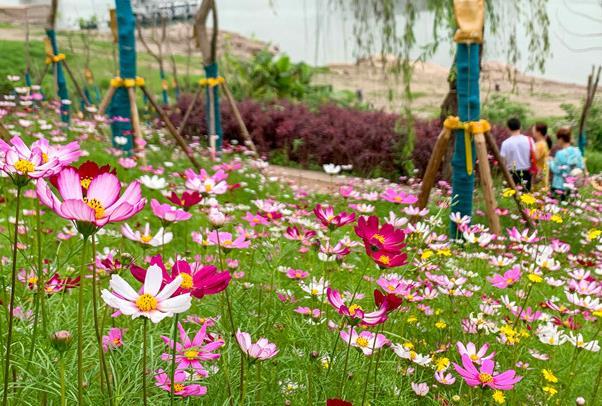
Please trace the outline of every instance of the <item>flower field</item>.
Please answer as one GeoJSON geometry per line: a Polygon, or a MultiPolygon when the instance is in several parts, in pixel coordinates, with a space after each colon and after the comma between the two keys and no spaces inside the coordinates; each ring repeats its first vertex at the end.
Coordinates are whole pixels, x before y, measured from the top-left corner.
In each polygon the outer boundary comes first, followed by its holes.
{"type": "Polygon", "coordinates": [[[240,146],[229,146],[217,163],[199,145],[192,145],[204,169],[196,170],[161,129],[145,126],[145,160],[120,156],[103,135],[107,125],[93,119],[74,121],[69,130],[58,123],[55,105],[37,102],[18,103],[18,96],[8,96],[0,108],[0,116],[7,133],[0,142],[2,178],[1,356],[4,404],[196,404],[387,405],[602,404],[602,360],[599,343],[602,326],[602,202],[600,194],[585,188],[580,195],[562,203],[534,194],[521,197],[537,227],[532,231],[522,224],[509,191],[497,190],[504,233],[491,235],[478,208],[473,220],[454,215],[447,183],[440,182],[427,210],[415,208],[419,179],[404,179],[404,185],[366,178],[320,196],[265,175],[267,163],[250,157],[240,146]],[[456,222],[458,233],[450,240],[448,222],[456,222]]]}

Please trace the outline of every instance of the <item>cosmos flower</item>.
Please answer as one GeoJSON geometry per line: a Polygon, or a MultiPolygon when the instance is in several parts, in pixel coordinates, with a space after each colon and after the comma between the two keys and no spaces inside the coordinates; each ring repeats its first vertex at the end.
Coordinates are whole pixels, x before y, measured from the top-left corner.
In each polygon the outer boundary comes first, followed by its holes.
{"type": "Polygon", "coordinates": [[[185,211],[172,206],[168,204],[163,204],[159,203],[156,199],[151,199],[151,207],[153,214],[162,220],[166,224],[170,223],[174,223],[189,220],[193,215],[185,211]]]}
{"type": "Polygon", "coordinates": [[[251,337],[249,333],[238,330],[236,334],[236,339],[242,352],[250,358],[260,361],[270,359],[277,355],[279,352],[275,344],[271,343],[265,338],[261,338],[255,343],[252,342],[251,337]]]}
{"type": "Polygon", "coordinates": [[[334,214],[334,208],[331,206],[322,206],[321,204],[317,204],[313,211],[318,220],[326,227],[333,229],[338,228],[355,221],[355,213],[350,213],[342,212],[338,214],[334,214]]]}
{"type": "Polygon", "coordinates": [[[489,360],[493,359],[495,355],[495,351],[487,355],[486,354],[489,349],[489,344],[485,343],[481,348],[477,350],[475,344],[469,341],[465,346],[462,342],[457,342],[456,344],[458,352],[461,356],[466,355],[474,362],[479,366],[483,360],[489,360]]]}
{"type": "Polygon", "coordinates": [[[368,356],[372,355],[373,351],[381,348],[391,342],[383,335],[373,333],[367,330],[363,330],[358,334],[355,327],[351,327],[346,330],[340,330],[340,337],[343,342],[362,351],[364,355],[368,356]]]}
{"type": "Polygon", "coordinates": [[[112,275],[111,279],[109,283],[112,290],[103,289],[101,295],[107,305],[119,310],[122,314],[136,318],[141,316],[149,318],[154,323],[158,323],[163,319],[188,310],[191,305],[191,300],[190,293],[185,293],[175,296],[174,295],[180,286],[183,280],[181,276],[176,277],[174,280],[162,288],[162,271],[160,267],[156,265],[151,265],[147,270],[143,287],[138,293],[119,275],[112,275]]]}
{"type": "Polygon", "coordinates": [[[48,155],[45,155],[40,147],[34,143],[31,149],[27,146],[19,136],[14,136],[10,141],[10,145],[0,138],[0,169],[12,178],[14,183],[19,186],[25,185],[29,180],[42,178],[51,176],[57,172],[64,166],[59,159],[61,155],[56,153],[50,161],[48,155]]]}
{"type": "Polygon", "coordinates": [[[377,310],[373,312],[367,313],[364,310],[360,305],[354,304],[347,306],[343,301],[339,292],[328,287],[326,292],[328,300],[338,313],[348,318],[350,323],[353,324],[361,323],[364,325],[371,326],[379,324],[383,322],[387,319],[387,306],[382,306],[377,310]]]}
{"type": "Polygon", "coordinates": [[[397,190],[392,188],[388,188],[382,193],[381,197],[386,201],[398,204],[415,204],[419,199],[415,196],[407,193],[401,190],[397,190]]]}
{"type": "MultiPolygon", "coordinates": [[[[201,396],[205,395],[208,392],[206,387],[196,383],[191,383],[190,375],[186,371],[180,370],[176,370],[174,376],[174,395],[182,397],[201,396]]],[[[162,369],[158,369],[155,374],[155,385],[163,390],[171,393],[172,387],[171,389],[172,384],[170,379],[170,375],[162,369]]]]}
{"type": "Polygon", "coordinates": [[[201,202],[203,198],[198,192],[189,192],[185,191],[179,196],[173,191],[169,197],[168,196],[168,200],[177,206],[187,211],[192,207],[197,204],[201,202]]]}
{"type": "Polygon", "coordinates": [[[503,289],[514,284],[520,280],[521,274],[520,266],[514,266],[509,270],[505,272],[503,276],[496,273],[491,277],[486,278],[491,284],[493,286],[500,289],[503,289]]]}
{"type": "Polygon", "coordinates": [[[79,232],[89,236],[108,223],[123,221],[135,215],[143,209],[147,199],[141,197],[140,184],[136,181],[130,184],[120,197],[121,185],[115,174],[103,173],[92,180],[84,196],[79,174],[72,168],[65,168],[59,174],[57,179],[58,185],[58,190],[63,202],[50,190],[46,181],[42,179],[38,179],[36,189],[38,197],[43,204],[49,207],[59,216],[74,222],[79,232]]]}
{"type": "Polygon", "coordinates": [[[474,387],[479,386],[484,388],[488,387],[492,389],[503,390],[512,390],[515,384],[522,380],[522,376],[517,376],[515,370],[509,370],[499,373],[494,373],[495,362],[490,359],[483,360],[479,370],[475,367],[471,359],[467,354],[461,356],[462,362],[462,366],[455,363],[453,364],[456,371],[463,378],[467,385],[474,387]]]}
{"type": "Polygon", "coordinates": [[[123,329],[113,327],[109,329],[107,335],[102,337],[102,345],[104,352],[116,349],[123,346],[122,340],[124,331],[123,329]]]}
{"type": "Polygon", "coordinates": [[[151,233],[150,228],[150,224],[146,223],[143,231],[136,230],[134,231],[127,223],[121,226],[121,230],[122,234],[127,238],[131,240],[139,243],[144,246],[148,246],[157,247],[167,244],[172,241],[173,237],[173,233],[169,232],[166,232],[162,226],[153,237],[151,233]]]}

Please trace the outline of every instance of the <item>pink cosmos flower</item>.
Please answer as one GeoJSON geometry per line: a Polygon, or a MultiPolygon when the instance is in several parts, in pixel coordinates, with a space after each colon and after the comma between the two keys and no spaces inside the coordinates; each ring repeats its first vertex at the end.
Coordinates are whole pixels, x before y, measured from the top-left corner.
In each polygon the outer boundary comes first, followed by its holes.
{"type": "Polygon", "coordinates": [[[505,272],[503,276],[496,273],[492,277],[487,279],[493,286],[498,288],[503,289],[514,284],[519,281],[521,277],[521,273],[520,266],[516,265],[509,270],[505,272]]]}
{"type": "Polygon", "coordinates": [[[228,232],[219,232],[215,230],[208,234],[207,239],[209,245],[219,245],[225,249],[244,249],[250,247],[250,241],[246,239],[246,235],[240,233],[235,239],[232,234],[228,232]]]}
{"type": "Polygon", "coordinates": [[[305,271],[297,269],[292,269],[287,270],[286,275],[291,279],[303,279],[309,276],[309,273],[305,271]]]}
{"type": "Polygon", "coordinates": [[[107,334],[102,337],[102,344],[104,352],[118,348],[123,346],[122,340],[123,336],[124,330],[117,328],[110,328],[107,334]]]}
{"type": "Polygon", "coordinates": [[[226,193],[228,190],[228,185],[225,179],[227,178],[228,174],[222,170],[218,170],[215,174],[211,176],[203,169],[201,169],[199,174],[195,173],[192,169],[187,169],[185,172],[185,179],[186,177],[185,185],[187,189],[198,192],[203,195],[218,195],[226,193]]]}
{"type": "Polygon", "coordinates": [[[161,219],[165,223],[175,223],[188,220],[192,217],[192,214],[183,210],[177,208],[168,204],[163,204],[159,203],[156,199],[151,199],[151,207],[154,215],[161,219]]]}
{"type": "Polygon", "coordinates": [[[512,308],[511,311],[515,316],[519,316],[520,314],[520,319],[525,321],[529,323],[531,323],[537,320],[541,317],[542,313],[542,312],[537,310],[535,311],[530,307],[528,307],[524,309],[520,306],[516,308],[512,308]]]}
{"type": "Polygon", "coordinates": [[[58,160],[60,167],[64,167],[78,160],[81,156],[81,152],[79,142],[75,141],[65,145],[50,145],[49,141],[45,138],[41,138],[32,144],[32,148],[39,148],[42,154],[43,161],[48,162],[58,160]]]}
{"type": "Polygon", "coordinates": [[[146,199],[142,198],[140,183],[135,181],[129,185],[120,197],[121,185],[117,177],[110,173],[104,173],[94,178],[87,189],[85,199],[79,175],[75,169],[68,167],[60,172],[57,179],[58,185],[58,191],[63,201],[58,198],[50,189],[46,181],[42,179],[38,179],[36,189],[38,197],[43,204],[51,208],[58,215],[75,223],[79,232],[89,236],[108,223],[126,220],[141,211],[146,203],[146,199]]]}
{"type": "Polygon", "coordinates": [[[295,226],[291,227],[287,227],[284,237],[290,240],[296,240],[300,241],[305,245],[311,245],[311,238],[315,237],[317,233],[312,230],[304,230],[299,231],[299,229],[295,226]]]}
{"type": "MultiPolygon", "coordinates": [[[[219,272],[215,266],[209,265],[203,265],[199,262],[190,264],[184,260],[177,260],[173,266],[170,275],[167,271],[161,255],[156,255],[150,259],[150,265],[158,266],[162,272],[162,287],[167,285],[179,277],[183,280],[175,294],[189,293],[194,297],[200,299],[207,295],[216,294],[226,289],[231,279],[230,271],[219,272]]],[[[142,282],[146,279],[147,270],[132,263],[130,270],[133,276],[138,280],[142,282]]]]}
{"type": "MultiPolygon", "coordinates": [[[[181,324],[182,323],[178,323],[178,328],[180,335],[180,342],[175,342],[176,351],[175,356],[178,369],[194,369],[198,375],[207,376],[208,372],[203,367],[200,362],[218,359],[221,355],[213,352],[224,345],[224,341],[207,333],[207,323],[205,322],[201,327],[192,340],[191,340],[181,324]]],[[[166,336],[161,337],[169,349],[169,352],[164,353],[161,358],[165,361],[171,361],[173,348],[174,343],[172,339],[166,336]]]]}
{"type": "Polygon", "coordinates": [[[190,293],[185,293],[177,296],[173,296],[180,286],[183,280],[181,276],[176,277],[173,281],[162,288],[162,269],[156,265],[151,265],[147,271],[143,286],[140,292],[136,292],[120,275],[112,275],[111,279],[109,284],[113,291],[103,289],[101,296],[107,305],[119,310],[121,314],[127,315],[136,318],[143,316],[149,318],[153,323],[157,323],[166,317],[171,317],[173,314],[182,313],[188,310],[191,305],[191,300],[190,293]]]}
{"type": "Polygon", "coordinates": [[[436,371],[434,375],[435,379],[440,383],[446,385],[451,385],[456,382],[456,378],[450,373],[446,373],[446,371],[436,371]]]}
{"type": "Polygon", "coordinates": [[[335,215],[333,206],[323,206],[319,204],[313,209],[314,213],[320,222],[326,227],[333,229],[346,225],[355,221],[355,213],[350,213],[342,212],[335,215]]]}
{"type": "MultiPolygon", "coordinates": [[[[63,166],[57,154],[51,158],[42,151],[38,142],[33,143],[31,150],[18,135],[11,139],[9,144],[0,138],[0,169],[10,176],[15,184],[23,185],[31,179],[36,179],[51,176],[60,170],[63,166]]],[[[76,156],[73,160],[78,159],[76,156]]]]}
{"type": "Polygon", "coordinates": [[[493,359],[495,355],[495,351],[488,355],[486,355],[490,345],[486,343],[477,351],[475,344],[469,341],[465,346],[462,342],[457,342],[456,346],[458,351],[460,355],[466,355],[473,361],[480,366],[483,360],[489,360],[493,359]]]}
{"type": "Polygon", "coordinates": [[[386,223],[379,227],[379,218],[376,216],[371,216],[369,217],[360,217],[357,225],[355,229],[356,234],[363,240],[367,253],[379,251],[383,251],[398,252],[405,247],[405,233],[403,230],[397,229],[390,224],[386,223]]]}
{"type": "Polygon", "coordinates": [[[488,387],[492,389],[503,390],[512,390],[515,384],[522,380],[522,376],[517,376],[515,370],[509,370],[499,373],[494,373],[495,362],[489,359],[483,360],[481,367],[477,369],[468,355],[464,354],[462,357],[462,366],[455,363],[453,364],[456,371],[464,380],[469,386],[474,387],[479,386],[484,388],[488,387]]]}
{"type": "Polygon", "coordinates": [[[392,188],[388,188],[382,193],[381,197],[385,200],[393,203],[402,204],[414,204],[419,200],[416,196],[408,194],[400,190],[396,190],[392,188]]]}
{"type": "Polygon", "coordinates": [[[416,395],[421,396],[426,396],[428,393],[430,389],[427,383],[417,383],[411,382],[411,385],[412,389],[416,395]]]}
{"type": "Polygon", "coordinates": [[[362,351],[364,355],[368,356],[372,355],[373,351],[381,348],[384,346],[389,344],[390,342],[384,335],[373,333],[367,330],[362,331],[358,334],[353,326],[348,329],[340,331],[341,340],[345,343],[362,351]]]}
{"type": "Polygon", "coordinates": [[[260,225],[266,226],[270,224],[269,223],[268,220],[264,217],[258,214],[253,214],[249,212],[242,218],[248,222],[249,222],[250,226],[253,227],[260,225]]]}
{"type": "Polygon", "coordinates": [[[346,306],[339,292],[328,287],[326,292],[328,300],[338,313],[348,318],[350,323],[353,324],[361,323],[368,326],[380,324],[387,319],[387,310],[386,306],[382,306],[376,311],[369,313],[365,313],[361,306],[354,304],[350,306],[346,306]]]}
{"type": "MultiPolygon", "coordinates": [[[[207,388],[199,384],[190,383],[189,374],[181,370],[176,370],[174,376],[174,395],[182,397],[199,396],[204,396],[207,392],[207,388]]],[[[162,369],[158,369],[155,374],[156,386],[166,391],[171,393],[171,384],[170,375],[162,369]]]]}
{"type": "Polygon", "coordinates": [[[250,334],[246,332],[242,332],[237,329],[236,338],[241,350],[250,358],[261,361],[273,358],[279,352],[275,344],[270,342],[265,338],[260,338],[256,343],[252,343],[250,334]]]}

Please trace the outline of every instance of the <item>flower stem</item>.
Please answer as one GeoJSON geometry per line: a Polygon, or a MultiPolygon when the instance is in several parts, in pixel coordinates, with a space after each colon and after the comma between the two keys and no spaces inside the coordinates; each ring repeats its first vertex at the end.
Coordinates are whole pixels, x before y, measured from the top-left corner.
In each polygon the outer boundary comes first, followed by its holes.
{"type": "Polygon", "coordinates": [[[142,382],[143,402],[143,406],[147,406],[147,347],[147,338],[148,320],[145,316],[143,323],[143,346],[142,369],[142,382]]]}
{"type": "Polygon", "coordinates": [[[37,251],[37,266],[36,268],[37,288],[35,296],[34,315],[30,352],[28,358],[28,364],[33,359],[33,355],[35,351],[36,341],[38,333],[38,323],[41,318],[42,324],[43,336],[46,336],[46,316],[44,298],[44,275],[42,267],[43,260],[42,255],[41,222],[40,203],[38,199],[36,199],[36,229],[37,251]],[[42,315],[39,314],[41,308],[42,315]]]}
{"type": "Polygon", "coordinates": [[[529,287],[529,288],[519,311],[518,315],[517,315],[515,320],[513,323],[512,328],[514,329],[516,326],[521,317],[526,305],[534,284],[530,282],[529,287]]]}
{"type": "Polygon", "coordinates": [[[17,186],[16,204],[13,248],[10,301],[8,310],[9,314],[7,333],[6,350],[4,362],[4,367],[3,402],[3,406],[8,405],[8,391],[10,364],[11,351],[13,327],[13,321],[14,317],[13,313],[14,307],[14,301],[16,286],[16,267],[18,243],[18,229],[20,210],[21,187],[17,186]]]}
{"type": "Polygon", "coordinates": [[[92,286],[92,299],[94,323],[99,355],[99,360],[102,371],[100,375],[100,385],[102,390],[103,384],[103,373],[106,380],[107,391],[109,398],[109,403],[113,404],[111,384],[102,345],[102,331],[100,327],[97,306],[97,284],[96,249],[96,244],[95,237],[93,234],[92,239],[92,265],[93,269],[92,286]]]}
{"type": "MultiPolygon", "coordinates": [[[[225,294],[228,315],[231,332],[231,336],[234,337],[235,333],[235,329],[233,320],[232,311],[231,301],[230,300],[228,290],[228,286],[224,290],[224,296],[225,294]]],[[[219,234],[219,230],[215,229],[217,241],[218,249],[217,248],[218,259],[220,266],[220,271],[224,271],[225,269],[221,244],[219,234]]]]}
{"type": "MultiPolygon", "coordinates": [[[[362,398],[360,405],[364,404],[367,392],[368,383],[373,360],[375,356],[374,352],[375,350],[378,334],[382,327],[382,324],[381,327],[376,330],[370,356],[370,360],[367,373],[366,374],[362,398]]],[[[375,384],[376,386],[376,381],[375,384]]]]}
{"type": "Polygon", "coordinates": [[[240,390],[239,403],[241,404],[245,404],[243,403],[244,397],[244,389],[245,391],[244,384],[244,365],[245,361],[243,352],[241,350],[240,355],[240,390]]]}
{"type": "Polygon", "coordinates": [[[346,378],[348,366],[349,352],[350,352],[352,336],[353,328],[354,327],[350,326],[349,331],[349,338],[347,343],[348,345],[345,356],[344,367],[342,377],[342,382],[340,386],[339,395],[340,398],[342,396],[344,387],[346,382],[346,378]]]}
{"type": "Polygon", "coordinates": [[[86,260],[85,252],[86,252],[88,236],[84,235],[83,240],[81,256],[82,260],[79,273],[78,307],[77,318],[77,357],[78,379],[78,404],[83,404],[83,390],[84,392],[83,383],[84,378],[83,367],[83,321],[84,299],[84,291],[86,260]]]}
{"type": "Polygon", "coordinates": [[[180,314],[176,313],[174,318],[174,322],[172,336],[172,345],[173,345],[171,354],[172,358],[171,360],[170,381],[171,385],[170,396],[170,405],[173,406],[174,402],[175,382],[175,375],[176,355],[176,351],[177,327],[178,323],[179,315],[180,314]]]}
{"type": "Polygon", "coordinates": [[[60,405],[63,406],[67,405],[66,404],[65,393],[65,380],[64,361],[62,353],[59,359],[60,382],[61,390],[61,401],[60,405]]]}

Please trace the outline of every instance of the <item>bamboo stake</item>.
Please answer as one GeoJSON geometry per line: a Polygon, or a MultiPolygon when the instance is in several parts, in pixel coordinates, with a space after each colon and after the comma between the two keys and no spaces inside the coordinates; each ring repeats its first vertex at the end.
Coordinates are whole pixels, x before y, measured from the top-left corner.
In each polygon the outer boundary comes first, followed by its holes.
{"type": "Polygon", "coordinates": [[[474,138],[478,161],[479,161],[479,169],[481,185],[485,202],[486,209],[486,213],[492,232],[497,235],[501,235],[501,228],[499,218],[496,212],[497,206],[491,173],[488,159],[488,155],[486,141],[483,133],[474,133],[474,138]]]}
{"type": "Polygon", "coordinates": [[[102,116],[104,115],[106,110],[114,95],[116,90],[116,88],[112,86],[110,86],[99,106],[98,114],[102,116]]]}
{"type": "Polygon", "coordinates": [[[182,149],[189,159],[192,164],[197,170],[202,168],[196,160],[191,150],[184,139],[182,138],[165,112],[156,102],[153,95],[149,92],[145,86],[142,86],[141,89],[146,96],[149,101],[151,105],[160,116],[162,120],[165,124],[169,133],[172,135],[177,143],[182,149]]]}
{"type": "Polygon", "coordinates": [[[134,150],[137,155],[141,158],[143,165],[146,165],[146,160],[144,152],[144,147],[142,146],[143,138],[140,124],[140,120],[136,102],[136,98],[135,91],[133,87],[127,87],[128,97],[130,105],[131,120],[134,137],[134,150]]]}
{"type": "Polygon", "coordinates": [[[71,79],[76,89],[76,90],[84,102],[85,106],[90,108],[91,104],[90,102],[77,81],[72,71],[66,61],[67,60],[63,60],[62,62],[63,66],[67,72],[71,79]]]}
{"type": "Polygon", "coordinates": [[[195,107],[199,97],[202,91],[202,88],[199,88],[196,92],[188,107],[178,130],[179,134],[182,135],[193,110],[194,106],[195,107]]]}
{"type": "Polygon", "coordinates": [[[231,107],[232,111],[239,126],[243,137],[245,141],[246,146],[251,149],[255,156],[259,156],[255,145],[241,116],[240,112],[237,107],[236,103],[229,88],[225,82],[222,83],[222,88],[227,99],[231,107]]]}
{"type": "Polygon", "coordinates": [[[532,219],[528,215],[525,211],[520,200],[520,192],[517,187],[512,177],[505,164],[504,158],[502,156],[492,135],[488,131],[485,135],[486,140],[493,155],[495,160],[497,160],[501,169],[504,179],[507,183],[509,187],[515,191],[513,197],[520,213],[523,219],[527,224],[530,229],[535,229],[536,227],[532,219]]]}
{"type": "Polygon", "coordinates": [[[422,184],[418,202],[418,206],[421,210],[426,207],[430,197],[430,193],[434,184],[437,173],[442,162],[442,160],[448,148],[451,137],[451,129],[443,128],[440,133],[433,148],[433,150],[428,165],[422,180],[422,184]]]}

